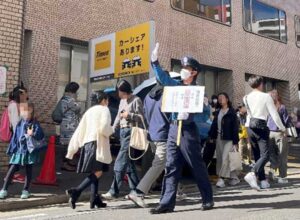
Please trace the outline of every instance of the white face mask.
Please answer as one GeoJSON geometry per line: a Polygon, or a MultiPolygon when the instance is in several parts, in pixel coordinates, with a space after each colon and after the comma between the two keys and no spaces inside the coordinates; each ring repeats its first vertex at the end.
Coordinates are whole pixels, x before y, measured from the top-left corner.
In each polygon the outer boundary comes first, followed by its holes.
{"type": "Polygon", "coordinates": [[[215,103],[216,104],[218,100],[217,99],[213,99],[213,103],[215,103]]]}
{"type": "Polygon", "coordinates": [[[182,80],[186,80],[187,79],[191,76],[191,72],[190,71],[185,69],[181,69],[180,73],[181,77],[182,80]]]}

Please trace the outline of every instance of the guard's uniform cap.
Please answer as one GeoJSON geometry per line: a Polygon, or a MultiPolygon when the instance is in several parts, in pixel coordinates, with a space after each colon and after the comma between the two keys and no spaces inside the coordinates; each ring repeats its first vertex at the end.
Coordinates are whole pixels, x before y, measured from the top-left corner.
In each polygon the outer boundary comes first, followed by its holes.
{"type": "Polygon", "coordinates": [[[192,68],[198,72],[200,71],[201,67],[200,63],[195,59],[192,57],[186,56],[181,59],[181,63],[182,67],[186,67],[188,66],[192,68]]]}

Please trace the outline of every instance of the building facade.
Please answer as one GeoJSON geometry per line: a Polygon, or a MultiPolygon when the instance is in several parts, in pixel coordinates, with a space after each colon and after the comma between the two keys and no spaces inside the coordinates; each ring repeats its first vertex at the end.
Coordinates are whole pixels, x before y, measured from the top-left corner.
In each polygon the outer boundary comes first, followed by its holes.
{"type": "MultiPolygon", "coordinates": [[[[25,16],[23,23],[23,48],[18,52],[22,54],[21,71],[15,66],[15,80],[20,77],[29,91],[29,97],[37,106],[37,116],[48,133],[55,133],[55,127],[50,116],[58,99],[62,96],[64,86],[70,81],[79,82],[81,86],[79,98],[85,109],[87,98],[88,68],[88,41],[93,38],[115,32],[131,26],[151,20],[156,22],[156,41],[160,43],[160,62],[164,68],[176,71],[180,69],[179,61],[182,56],[189,55],[199,60],[204,67],[198,79],[199,84],[206,85],[206,91],[209,96],[216,93],[225,91],[229,94],[235,104],[240,103],[242,98],[249,89],[246,82],[251,74],[262,75],[266,80],[266,90],[277,88],[284,101],[291,111],[293,107],[299,107],[300,59],[300,5],[297,0],[193,0],[154,0],[149,1],[141,0],[68,0],[64,1],[58,0],[29,0],[23,1],[9,0],[3,2],[18,2],[26,5],[25,16]]],[[[93,83],[91,89],[98,90],[116,85],[116,80],[93,83]]],[[[148,76],[144,75],[137,77],[131,77],[131,81],[135,86],[148,76]]],[[[7,53],[0,51],[0,61],[7,53]]],[[[1,98],[1,109],[5,105],[1,98]]],[[[14,65],[19,66],[17,61],[14,65]]]]}
{"type": "MultiPolygon", "coordinates": [[[[1,0],[0,5],[0,66],[5,66],[7,69],[6,90],[10,91],[19,83],[20,66],[21,58],[22,42],[23,19],[24,21],[24,4],[22,0],[1,0]]],[[[6,155],[7,143],[0,143],[0,170],[7,169],[8,159],[5,155],[6,155]]],[[[0,95],[0,112],[1,114],[8,104],[8,92],[0,95]]]]}

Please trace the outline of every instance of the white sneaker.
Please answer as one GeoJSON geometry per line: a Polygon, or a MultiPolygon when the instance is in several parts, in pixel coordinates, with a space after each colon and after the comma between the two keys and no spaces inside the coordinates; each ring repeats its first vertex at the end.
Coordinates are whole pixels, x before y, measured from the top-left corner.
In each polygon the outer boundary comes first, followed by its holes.
{"type": "Polygon", "coordinates": [[[249,172],[244,178],[245,181],[249,184],[251,188],[256,190],[260,190],[260,187],[258,186],[256,177],[254,173],[253,172],[249,172]]]}
{"type": "Polygon", "coordinates": [[[104,194],[101,194],[101,197],[104,199],[109,200],[113,200],[117,198],[118,197],[114,196],[109,192],[108,192],[104,194]]]}
{"type": "Polygon", "coordinates": [[[142,208],[146,208],[147,206],[147,204],[145,204],[143,196],[138,196],[134,194],[128,194],[128,199],[130,200],[136,205],[142,208]]]}
{"type": "Polygon", "coordinates": [[[288,179],[284,178],[278,177],[278,183],[283,184],[287,184],[289,182],[288,179]]]}
{"type": "Polygon", "coordinates": [[[224,180],[221,178],[219,178],[217,184],[216,182],[216,186],[220,188],[224,188],[226,186],[224,180]]]}
{"type": "Polygon", "coordinates": [[[180,192],[181,193],[177,193],[176,197],[176,201],[182,201],[186,199],[187,197],[188,196],[184,193],[180,192]]]}
{"type": "Polygon", "coordinates": [[[229,181],[229,185],[234,186],[238,184],[239,182],[240,184],[240,180],[238,178],[234,178],[229,181]]]}
{"type": "Polygon", "coordinates": [[[270,185],[267,180],[262,180],[261,183],[261,189],[266,189],[270,188],[270,185]]]}

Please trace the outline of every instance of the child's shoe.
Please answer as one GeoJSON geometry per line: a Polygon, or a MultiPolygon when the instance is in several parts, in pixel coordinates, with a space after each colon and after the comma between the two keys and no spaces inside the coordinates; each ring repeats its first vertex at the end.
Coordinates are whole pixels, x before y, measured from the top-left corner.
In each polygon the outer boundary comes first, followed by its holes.
{"type": "Polygon", "coordinates": [[[28,199],[30,195],[30,194],[27,190],[23,190],[20,198],[23,199],[28,199]]]}
{"type": "Polygon", "coordinates": [[[0,193],[0,199],[5,199],[7,196],[8,195],[7,190],[1,190],[0,193]]]}

